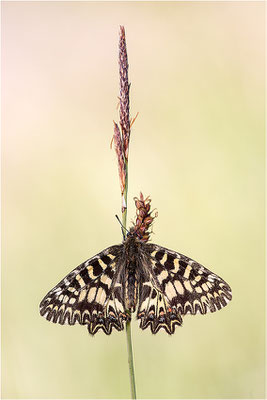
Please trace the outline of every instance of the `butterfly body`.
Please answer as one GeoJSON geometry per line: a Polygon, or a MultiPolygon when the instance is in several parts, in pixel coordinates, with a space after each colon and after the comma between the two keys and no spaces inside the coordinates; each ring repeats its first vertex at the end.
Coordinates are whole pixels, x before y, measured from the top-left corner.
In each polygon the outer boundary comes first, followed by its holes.
{"type": "Polygon", "coordinates": [[[126,309],[133,313],[135,311],[138,300],[139,283],[141,279],[141,273],[139,265],[138,260],[142,251],[142,244],[135,235],[129,234],[121,247],[121,258],[126,261],[122,264],[121,281],[124,304],[126,309]]]}
{"type": "Polygon", "coordinates": [[[174,333],[176,325],[182,325],[182,315],[191,314],[213,312],[225,306],[231,299],[231,289],[225,281],[195,261],[177,252],[172,251],[152,243],[144,243],[135,233],[130,232],[122,244],[109,247],[80,265],[69,274],[45,296],[40,305],[40,314],[49,320],[56,323],[72,325],[76,323],[87,325],[90,334],[95,334],[100,328],[107,334],[111,334],[112,328],[123,331],[125,320],[131,319],[131,314],[136,311],[142,329],[150,328],[153,334],[163,329],[170,334],[174,333]]]}

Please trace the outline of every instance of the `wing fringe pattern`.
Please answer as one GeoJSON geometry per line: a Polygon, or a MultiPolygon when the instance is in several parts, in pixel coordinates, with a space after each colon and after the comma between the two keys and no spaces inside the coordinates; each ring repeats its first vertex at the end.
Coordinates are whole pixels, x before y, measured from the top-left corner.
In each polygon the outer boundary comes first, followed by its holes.
{"type": "Polygon", "coordinates": [[[139,307],[137,313],[137,318],[141,319],[140,324],[140,328],[144,330],[149,327],[150,327],[152,333],[155,334],[161,329],[164,329],[167,333],[172,334],[174,333],[176,325],[182,325],[182,319],[180,315],[174,307],[170,307],[166,300],[165,296],[156,289],[147,281],[143,286],[140,295],[139,303],[139,307]]]}

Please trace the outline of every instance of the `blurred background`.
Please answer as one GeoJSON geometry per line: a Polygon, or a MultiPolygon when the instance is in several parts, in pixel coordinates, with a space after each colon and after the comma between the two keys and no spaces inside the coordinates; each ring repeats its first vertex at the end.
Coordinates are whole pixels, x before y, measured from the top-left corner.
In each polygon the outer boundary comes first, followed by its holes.
{"type": "Polygon", "coordinates": [[[129,225],[135,214],[133,198],[141,192],[152,197],[152,206],[158,210],[152,241],[190,256],[224,278],[233,288],[233,301],[222,311],[204,316],[185,317],[183,326],[170,338],[163,330],[154,336],[148,331],[141,331],[135,319],[132,325],[138,398],[264,398],[264,47],[264,2],[2,2],[2,103],[3,161],[2,344],[2,398],[26,399],[57,398],[126,398],[130,396],[125,332],[115,332],[109,337],[100,332],[92,339],[84,326],[61,326],[50,323],[39,316],[39,303],[46,293],[77,265],[106,247],[121,242],[121,229],[114,215],[120,212],[120,192],[115,151],[110,149],[114,120],[118,121],[118,25],[125,25],[128,51],[132,118],[140,111],[132,129],[129,166],[129,225]]]}

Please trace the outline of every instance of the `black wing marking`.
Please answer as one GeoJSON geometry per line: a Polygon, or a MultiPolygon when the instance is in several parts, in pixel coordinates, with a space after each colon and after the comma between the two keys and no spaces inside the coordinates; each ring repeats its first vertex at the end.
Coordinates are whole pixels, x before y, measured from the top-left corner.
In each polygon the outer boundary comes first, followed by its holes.
{"type": "Polygon", "coordinates": [[[107,334],[111,333],[113,327],[118,330],[124,329],[123,321],[128,318],[124,309],[123,299],[121,293],[121,285],[116,282],[120,270],[123,266],[123,260],[121,256],[122,250],[122,245],[116,245],[108,248],[81,264],[71,272],[50,291],[41,302],[40,307],[40,314],[50,321],[55,323],[72,325],[76,323],[83,325],[87,325],[89,333],[94,335],[100,328],[107,334]]]}

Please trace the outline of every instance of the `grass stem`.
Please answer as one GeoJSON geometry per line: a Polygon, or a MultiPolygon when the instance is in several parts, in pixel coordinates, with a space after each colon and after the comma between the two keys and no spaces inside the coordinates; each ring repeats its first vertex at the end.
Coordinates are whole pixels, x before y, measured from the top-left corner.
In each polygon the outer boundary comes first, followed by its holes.
{"type": "Polygon", "coordinates": [[[136,395],[135,376],[134,372],[133,353],[131,335],[131,321],[127,321],[126,324],[127,347],[128,351],[128,359],[129,371],[131,390],[131,397],[132,399],[136,399],[136,395]]]}
{"type": "MultiPolygon", "coordinates": [[[[128,360],[129,372],[131,392],[131,397],[132,399],[136,399],[136,393],[135,378],[134,369],[133,354],[131,334],[131,320],[130,320],[126,322],[126,338],[127,342],[128,360]]],[[[127,206],[128,184],[128,163],[126,159],[125,162],[125,187],[122,196],[122,221],[124,233],[124,237],[126,237],[126,233],[127,213],[127,206]]]]}

